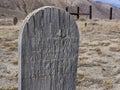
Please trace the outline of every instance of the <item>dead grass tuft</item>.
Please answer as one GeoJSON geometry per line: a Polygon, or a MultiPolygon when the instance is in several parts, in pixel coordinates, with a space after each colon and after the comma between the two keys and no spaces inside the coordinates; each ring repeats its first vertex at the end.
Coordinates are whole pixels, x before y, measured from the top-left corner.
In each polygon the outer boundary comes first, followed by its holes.
{"type": "Polygon", "coordinates": [[[112,43],[105,41],[103,41],[98,43],[102,46],[108,46],[112,43]]]}
{"type": "Polygon", "coordinates": [[[4,87],[6,88],[0,87],[0,90],[18,90],[18,88],[13,85],[7,88],[8,87],[4,87]]]}
{"type": "Polygon", "coordinates": [[[6,33],[8,34],[4,35],[3,39],[4,37],[5,41],[12,41],[18,39],[18,31],[11,33],[6,33]]]}
{"type": "Polygon", "coordinates": [[[94,51],[98,53],[98,54],[102,54],[102,52],[100,48],[99,47],[95,47],[97,48],[91,49],[94,51]]]}
{"type": "Polygon", "coordinates": [[[18,45],[17,42],[7,43],[9,42],[3,42],[2,45],[3,47],[10,51],[14,51],[17,50],[18,45]]]}
{"type": "Polygon", "coordinates": [[[120,52],[120,46],[116,46],[118,47],[110,47],[109,50],[113,52],[120,52]]]}
{"type": "Polygon", "coordinates": [[[85,79],[85,75],[83,71],[79,70],[78,69],[77,78],[77,82],[79,86],[84,79],[85,79]]]}
{"type": "Polygon", "coordinates": [[[15,57],[11,62],[12,64],[17,65],[18,65],[18,57],[15,57]]]}
{"type": "Polygon", "coordinates": [[[5,26],[7,26],[10,25],[8,26],[13,25],[13,21],[11,20],[2,20],[1,22],[0,20],[0,25],[5,26]]]}
{"type": "Polygon", "coordinates": [[[81,60],[85,60],[89,58],[86,56],[82,56],[78,59],[81,60]]]}
{"type": "Polygon", "coordinates": [[[105,81],[103,84],[103,86],[106,88],[104,89],[109,89],[113,87],[113,83],[110,81],[105,81]]]}

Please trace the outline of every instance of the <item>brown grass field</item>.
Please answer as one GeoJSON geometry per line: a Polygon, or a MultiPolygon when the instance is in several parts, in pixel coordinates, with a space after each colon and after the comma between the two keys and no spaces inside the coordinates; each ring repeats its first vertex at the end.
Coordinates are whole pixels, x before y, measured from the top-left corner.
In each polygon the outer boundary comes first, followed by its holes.
{"type": "MultiPolygon", "coordinates": [[[[77,90],[120,90],[120,21],[118,20],[100,20],[98,19],[90,20],[81,19],[76,21],[78,25],[80,34],[80,38],[79,57],[78,63],[77,82],[77,90]]],[[[12,19],[1,19],[0,22],[0,90],[17,90],[18,84],[18,49],[18,36],[19,28],[21,24],[22,20],[15,26],[12,23],[12,19]]]]}

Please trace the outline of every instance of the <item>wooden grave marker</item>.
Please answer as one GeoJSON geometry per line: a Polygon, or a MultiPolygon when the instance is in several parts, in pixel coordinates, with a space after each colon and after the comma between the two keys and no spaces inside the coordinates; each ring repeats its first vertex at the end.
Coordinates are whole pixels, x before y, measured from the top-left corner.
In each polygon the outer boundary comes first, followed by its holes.
{"type": "Polygon", "coordinates": [[[28,15],[24,21],[19,34],[19,71],[18,90],[75,90],[76,88],[76,82],[77,66],[78,56],[79,38],[79,34],[77,26],[74,19],[70,15],[68,12],[52,6],[47,6],[38,9],[28,15]]]}

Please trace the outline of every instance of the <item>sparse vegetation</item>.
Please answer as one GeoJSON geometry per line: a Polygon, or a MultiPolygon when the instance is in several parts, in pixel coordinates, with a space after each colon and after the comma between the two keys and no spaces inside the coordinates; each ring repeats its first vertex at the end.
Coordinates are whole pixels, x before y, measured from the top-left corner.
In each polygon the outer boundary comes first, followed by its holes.
{"type": "Polygon", "coordinates": [[[120,46],[116,46],[118,47],[110,47],[110,49],[108,50],[115,52],[120,52],[120,46]]]}
{"type": "MultiPolygon", "coordinates": [[[[118,32],[118,28],[120,28],[120,24],[119,26],[120,21],[112,20],[113,21],[105,20],[96,20],[98,21],[91,20],[93,21],[89,20],[85,19],[87,20],[78,20],[77,23],[79,28],[80,34],[80,41],[78,67],[77,82],[77,86],[78,90],[82,89],[85,90],[98,90],[96,89],[101,88],[100,90],[108,89],[112,88],[112,90],[114,90],[114,85],[118,86],[117,85],[114,81],[116,81],[116,78],[119,73],[116,74],[115,71],[117,67],[118,68],[120,68],[118,64],[120,57],[119,59],[120,53],[119,55],[120,49],[120,33],[116,33],[118,32]],[[110,68],[110,70],[105,69],[108,65],[110,68]],[[94,22],[97,22],[97,24],[93,25],[94,22]],[[116,77],[115,75],[113,79],[113,75],[115,72],[116,77]],[[85,28],[85,23],[87,23],[87,25],[85,28]],[[110,82],[112,77],[112,81],[114,82],[110,82]],[[114,66],[116,66],[116,68],[115,68],[114,66]],[[100,82],[104,81],[103,82],[103,83],[100,82]],[[107,78],[108,80],[105,79],[107,78]],[[88,87],[87,85],[88,83],[88,87]],[[93,87],[94,85],[94,89],[93,87]]],[[[5,26],[5,25],[0,26],[0,35],[1,33],[0,40],[0,63],[1,63],[6,67],[1,70],[0,71],[0,84],[0,90],[17,90],[18,67],[18,56],[17,52],[18,44],[18,31],[15,30],[18,30],[20,24],[17,24],[17,26],[14,26],[11,24],[5,26]],[[9,33],[7,34],[1,35],[4,33],[9,33]],[[3,78],[5,78],[3,83],[3,78]],[[5,82],[6,84],[6,85],[4,84],[5,82]],[[6,72],[1,72],[4,71],[6,72]],[[6,86],[7,84],[7,88],[6,86]]],[[[120,83],[120,81],[117,81],[117,83],[120,83]]]]}
{"type": "Polygon", "coordinates": [[[113,87],[113,83],[112,82],[107,80],[107,81],[104,82],[103,85],[105,88],[106,89],[114,88],[113,87]]]}

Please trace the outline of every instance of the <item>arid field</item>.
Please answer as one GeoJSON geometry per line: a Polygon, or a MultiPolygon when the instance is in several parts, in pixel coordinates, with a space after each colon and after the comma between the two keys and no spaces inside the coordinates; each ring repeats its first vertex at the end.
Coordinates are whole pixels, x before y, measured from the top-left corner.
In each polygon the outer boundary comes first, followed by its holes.
{"type": "MultiPolygon", "coordinates": [[[[86,20],[82,18],[82,19],[76,21],[78,25],[80,34],[80,38],[79,55],[78,65],[77,80],[77,90],[120,90],[120,21],[118,20],[101,20],[97,19],[91,20],[86,20]]],[[[18,84],[18,36],[19,29],[22,23],[21,19],[18,24],[14,26],[12,23],[12,19],[0,19],[0,90],[17,90],[18,84]]]]}

